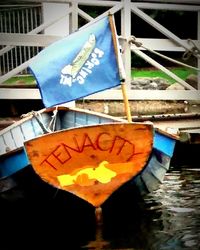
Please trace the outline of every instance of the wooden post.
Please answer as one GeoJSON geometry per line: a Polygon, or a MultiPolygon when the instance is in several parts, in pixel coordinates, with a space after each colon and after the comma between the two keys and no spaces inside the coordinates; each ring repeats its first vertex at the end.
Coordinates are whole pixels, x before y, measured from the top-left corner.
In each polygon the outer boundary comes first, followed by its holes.
{"type": "MultiPolygon", "coordinates": [[[[120,67],[124,65],[119,65],[123,63],[120,63],[120,57],[118,49],[117,36],[115,26],[113,21],[113,17],[110,13],[109,18],[109,19],[112,35],[113,41],[115,52],[117,58],[119,70],[122,71],[124,70],[121,68],[120,67]]],[[[125,110],[127,117],[128,122],[132,122],[132,120],[130,108],[129,104],[126,89],[125,80],[124,78],[121,84],[122,91],[123,97],[125,108],[125,110]]]]}
{"type": "MultiPolygon", "coordinates": [[[[199,40],[200,38],[200,29],[199,31],[200,27],[200,11],[198,11],[197,27],[197,40],[199,40]]],[[[200,72],[198,72],[197,75],[197,90],[200,90],[200,72]]],[[[197,62],[197,67],[200,68],[200,60],[198,57],[197,62]]]]}
{"type": "MultiPolygon", "coordinates": [[[[123,6],[123,7],[121,10],[121,35],[126,39],[128,39],[131,35],[131,0],[122,0],[123,6]]],[[[126,74],[126,85],[129,90],[131,87],[131,54],[130,47],[127,40],[126,42],[124,39],[123,43],[125,44],[123,53],[122,57],[126,74]]]]}
{"type": "Polygon", "coordinates": [[[70,34],[71,33],[75,32],[78,28],[78,4],[77,2],[73,2],[73,0],[70,4],[70,6],[72,9],[72,11],[69,16],[70,34]]]}

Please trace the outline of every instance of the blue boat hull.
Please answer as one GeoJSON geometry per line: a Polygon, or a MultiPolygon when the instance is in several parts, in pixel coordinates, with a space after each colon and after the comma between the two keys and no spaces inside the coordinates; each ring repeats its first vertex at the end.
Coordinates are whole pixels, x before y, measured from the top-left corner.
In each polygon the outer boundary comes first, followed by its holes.
{"type": "Polygon", "coordinates": [[[16,173],[17,172],[30,164],[24,148],[22,148],[9,155],[0,157],[0,162],[1,166],[0,173],[0,179],[8,177],[16,173]]]}

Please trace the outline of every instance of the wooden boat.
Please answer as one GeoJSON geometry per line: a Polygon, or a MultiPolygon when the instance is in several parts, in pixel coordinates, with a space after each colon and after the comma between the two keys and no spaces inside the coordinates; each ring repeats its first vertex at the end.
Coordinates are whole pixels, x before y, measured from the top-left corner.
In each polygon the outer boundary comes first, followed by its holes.
{"type": "Polygon", "coordinates": [[[86,27],[86,30],[81,30],[43,50],[29,66],[37,80],[45,107],[50,107],[77,99],[103,90],[121,85],[128,121],[97,113],[70,108],[58,107],[49,108],[32,114],[4,130],[0,132],[0,178],[7,178],[31,164],[36,173],[45,181],[55,187],[72,193],[90,203],[95,207],[100,207],[108,197],[122,185],[131,181],[138,187],[141,193],[154,190],[162,180],[169,166],[175,143],[175,139],[166,134],[156,131],[150,123],[132,123],[124,82],[125,76],[119,54],[118,42],[116,36],[116,30],[114,26],[113,17],[110,15],[86,27]]]}
{"type": "MultiPolygon", "coordinates": [[[[62,106],[47,109],[43,109],[37,112],[31,113],[19,121],[1,131],[0,132],[0,143],[1,147],[0,164],[1,192],[9,189],[16,184],[13,179],[14,174],[31,164],[24,147],[24,143],[26,140],[26,145],[29,145],[30,140],[35,140],[38,146],[37,140],[52,138],[71,132],[76,133],[75,127],[80,129],[84,128],[89,130],[93,124],[95,129],[97,130],[96,124],[126,124],[126,121],[115,117],[87,110],[73,108],[69,108],[62,106]],[[49,131],[54,131],[53,133],[49,131]]],[[[176,138],[157,129],[152,135],[153,141],[153,151],[151,152],[149,147],[149,153],[143,161],[143,165],[135,178],[131,177],[134,183],[139,190],[141,194],[147,193],[158,188],[164,177],[169,167],[175,144],[176,138]]],[[[153,131],[152,126],[144,123],[131,123],[136,128],[139,126],[146,126],[153,131]]],[[[85,136],[85,145],[89,144],[91,138],[85,136]]],[[[93,148],[93,143],[88,147],[84,148],[93,148]]],[[[140,139],[140,144],[143,145],[144,141],[140,139]]],[[[57,143],[51,146],[57,148],[57,143]]],[[[151,135],[148,142],[151,143],[151,135]]],[[[129,140],[134,140],[134,135],[133,137],[129,140]]],[[[26,151],[29,152],[30,148],[26,151]]],[[[35,163],[33,165],[34,168],[35,163]]]]}
{"type": "Polygon", "coordinates": [[[48,108],[35,112],[31,112],[27,114],[20,120],[0,131],[0,179],[8,177],[30,164],[29,160],[24,150],[24,141],[31,139],[43,134],[60,129],[64,129],[74,127],[87,125],[94,124],[99,124],[114,121],[120,121],[110,116],[89,111],[75,108],[69,108],[62,106],[58,107],[48,108]]]}
{"type": "Polygon", "coordinates": [[[100,207],[107,198],[116,190],[125,183],[141,172],[145,166],[152,150],[153,140],[153,128],[151,124],[121,123],[113,123],[97,125],[83,126],[79,128],[63,130],[41,136],[25,142],[25,146],[28,156],[33,167],[37,174],[45,181],[56,187],[72,193],[90,203],[95,207],[100,207]],[[142,141],[143,137],[145,137],[145,141],[142,141]]]}
{"type": "Polygon", "coordinates": [[[175,137],[170,136],[158,130],[153,134],[153,127],[149,124],[143,123],[127,123],[121,122],[119,123],[112,123],[74,128],[46,134],[25,142],[25,148],[31,163],[36,173],[45,181],[55,187],[69,192],[85,200],[90,203],[95,207],[100,207],[109,196],[121,186],[131,180],[132,184],[134,183],[141,195],[143,195],[159,188],[170,165],[170,160],[174,150],[175,142],[175,137]]]}

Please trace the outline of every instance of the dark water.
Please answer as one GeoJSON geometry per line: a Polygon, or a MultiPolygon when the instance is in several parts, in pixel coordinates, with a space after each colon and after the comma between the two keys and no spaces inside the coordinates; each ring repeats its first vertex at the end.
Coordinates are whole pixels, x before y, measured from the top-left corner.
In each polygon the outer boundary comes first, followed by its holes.
{"type": "Polygon", "coordinates": [[[172,167],[166,176],[164,181],[159,190],[151,194],[147,195],[144,199],[144,203],[140,200],[140,209],[137,210],[133,204],[131,205],[132,209],[122,210],[118,214],[119,218],[115,217],[116,221],[112,220],[113,215],[111,214],[109,219],[112,224],[103,226],[97,230],[96,239],[97,240],[89,241],[87,247],[81,249],[123,249],[146,250],[150,249],[155,250],[170,250],[174,249],[179,250],[183,250],[190,249],[195,250],[200,249],[200,168],[190,168],[190,166],[185,166],[177,169],[172,167]]]}
{"type": "MultiPolygon", "coordinates": [[[[103,211],[103,223],[97,227],[95,220],[94,209],[88,204],[80,199],[75,199],[73,195],[67,194],[64,192],[49,189],[49,186],[42,182],[36,186],[31,184],[34,180],[33,176],[26,178],[25,182],[30,186],[30,190],[18,194],[13,201],[5,202],[0,201],[1,220],[0,249],[57,249],[74,250],[83,249],[90,250],[94,249],[137,250],[196,250],[200,249],[200,165],[194,161],[188,161],[182,157],[184,161],[173,162],[159,190],[147,195],[142,199],[133,194],[131,190],[119,189],[120,195],[113,195],[110,200],[109,198],[102,207],[103,211]]],[[[177,152],[177,156],[184,156],[185,152],[177,152]]],[[[192,160],[193,156],[189,159],[192,160]]]]}

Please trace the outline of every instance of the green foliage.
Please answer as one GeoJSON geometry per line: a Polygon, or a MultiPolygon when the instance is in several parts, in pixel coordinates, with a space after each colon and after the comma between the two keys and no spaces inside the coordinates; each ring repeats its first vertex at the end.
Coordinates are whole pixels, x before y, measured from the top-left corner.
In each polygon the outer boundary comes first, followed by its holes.
{"type": "Polygon", "coordinates": [[[14,77],[13,77],[4,82],[3,84],[10,85],[36,85],[36,83],[35,78],[31,75],[25,75],[21,76],[19,75],[14,77]]]}
{"type": "MultiPolygon", "coordinates": [[[[157,77],[167,79],[170,83],[174,83],[176,81],[170,77],[163,72],[154,68],[141,68],[133,67],[131,72],[131,76],[132,78],[143,77],[148,77],[152,78],[157,77]]],[[[13,77],[4,82],[3,84],[14,86],[15,85],[28,85],[26,86],[35,85],[36,87],[36,82],[34,77],[31,75],[24,75],[22,76],[18,75],[18,76],[13,77]]],[[[179,68],[167,68],[179,77],[184,80],[191,74],[195,74],[196,76],[197,72],[195,70],[181,67],[177,67],[179,68]]]]}
{"type": "MultiPolygon", "coordinates": [[[[132,78],[139,77],[148,77],[152,78],[157,77],[167,79],[170,83],[174,83],[176,81],[169,76],[160,70],[159,70],[152,68],[139,68],[141,69],[136,68],[132,68],[132,70],[131,74],[132,78]]],[[[197,72],[196,71],[192,69],[179,67],[180,68],[169,68],[169,70],[173,72],[173,73],[179,77],[184,80],[191,74],[195,74],[196,76],[197,72]]]]}

